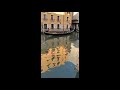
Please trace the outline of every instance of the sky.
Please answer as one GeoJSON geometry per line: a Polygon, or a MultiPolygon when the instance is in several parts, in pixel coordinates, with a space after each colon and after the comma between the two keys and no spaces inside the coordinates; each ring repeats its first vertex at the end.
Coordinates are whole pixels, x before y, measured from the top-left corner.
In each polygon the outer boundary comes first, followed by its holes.
{"type": "Polygon", "coordinates": [[[79,12],[74,12],[73,16],[74,15],[78,13],[79,12]]]}

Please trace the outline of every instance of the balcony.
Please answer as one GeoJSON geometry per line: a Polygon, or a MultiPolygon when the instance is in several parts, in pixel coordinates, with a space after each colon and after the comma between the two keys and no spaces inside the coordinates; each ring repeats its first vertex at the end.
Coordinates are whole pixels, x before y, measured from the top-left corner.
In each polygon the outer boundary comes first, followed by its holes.
{"type": "Polygon", "coordinates": [[[51,19],[52,22],[56,21],[54,20],[56,19],[51,19]]]}
{"type": "Polygon", "coordinates": [[[57,22],[61,22],[61,19],[57,19],[57,22]]]}

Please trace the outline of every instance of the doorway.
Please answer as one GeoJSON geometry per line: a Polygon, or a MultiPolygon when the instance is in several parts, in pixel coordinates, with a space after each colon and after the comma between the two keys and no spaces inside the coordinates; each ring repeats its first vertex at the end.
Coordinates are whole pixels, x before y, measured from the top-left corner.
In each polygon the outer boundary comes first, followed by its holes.
{"type": "Polygon", "coordinates": [[[59,24],[57,24],[57,29],[59,29],[59,24]]]}
{"type": "Polygon", "coordinates": [[[54,24],[51,24],[51,29],[54,29],[54,24]]]}
{"type": "Polygon", "coordinates": [[[44,24],[44,29],[47,29],[47,24],[44,24]]]}

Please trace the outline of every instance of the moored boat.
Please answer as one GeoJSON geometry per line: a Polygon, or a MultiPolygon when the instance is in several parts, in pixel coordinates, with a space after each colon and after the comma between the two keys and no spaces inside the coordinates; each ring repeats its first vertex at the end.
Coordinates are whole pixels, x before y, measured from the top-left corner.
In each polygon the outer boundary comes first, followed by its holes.
{"type": "Polygon", "coordinates": [[[45,34],[50,35],[65,35],[70,34],[75,31],[73,30],[69,31],[50,31],[44,32],[45,34]]]}

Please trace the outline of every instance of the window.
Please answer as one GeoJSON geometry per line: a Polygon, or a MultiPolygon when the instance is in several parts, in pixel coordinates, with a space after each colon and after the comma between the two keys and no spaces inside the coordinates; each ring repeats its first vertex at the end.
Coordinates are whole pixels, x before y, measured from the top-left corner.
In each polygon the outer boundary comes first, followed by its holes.
{"type": "Polygon", "coordinates": [[[51,15],[51,20],[53,20],[53,15],[51,15]]]}
{"type": "Polygon", "coordinates": [[[44,29],[47,29],[47,24],[44,24],[44,29]]]}
{"type": "Polygon", "coordinates": [[[51,24],[51,29],[54,29],[54,24],[51,24]]]}
{"type": "Polygon", "coordinates": [[[57,24],[57,29],[59,29],[59,24],[57,24]]]}
{"type": "Polygon", "coordinates": [[[68,26],[67,24],[67,28],[68,30],[68,26]]]}
{"type": "Polygon", "coordinates": [[[44,14],[44,19],[46,19],[46,14],[44,14]]]}
{"type": "Polygon", "coordinates": [[[59,16],[57,16],[57,20],[59,21],[59,16]]]}
{"type": "Polygon", "coordinates": [[[68,22],[68,18],[67,16],[67,20],[68,22]]]}

